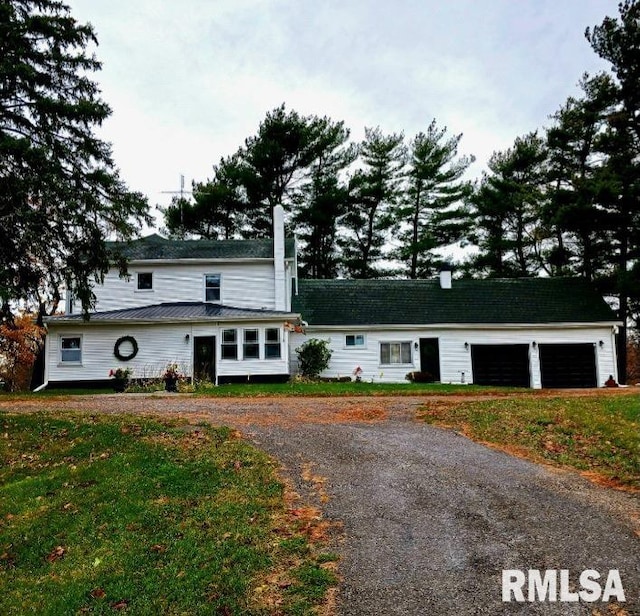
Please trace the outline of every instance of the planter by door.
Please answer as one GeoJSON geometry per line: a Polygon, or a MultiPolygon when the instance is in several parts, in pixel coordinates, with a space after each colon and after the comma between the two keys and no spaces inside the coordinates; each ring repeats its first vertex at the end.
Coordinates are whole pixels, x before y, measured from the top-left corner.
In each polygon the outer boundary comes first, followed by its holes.
{"type": "Polygon", "coordinates": [[[177,392],[177,379],[173,378],[167,378],[164,380],[165,384],[165,390],[169,392],[177,392]]]}
{"type": "Polygon", "coordinates": [[[113,381],[113,388],[115,392],[120,393],[124,392],[127,386],[129,380],[125,379],[115,378],[113,381]]]}

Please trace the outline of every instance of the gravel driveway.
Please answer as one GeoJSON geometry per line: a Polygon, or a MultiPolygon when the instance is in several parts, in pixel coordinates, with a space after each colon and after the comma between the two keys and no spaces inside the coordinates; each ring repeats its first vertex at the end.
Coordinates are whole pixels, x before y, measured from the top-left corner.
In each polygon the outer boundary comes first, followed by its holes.
{"type": "MultiPolygon", "coordinates": [[[[640,614],[640,497],[597,487],[575,474],[536,465],[474,443],[457,434],[413,421],[414,411],[424,399],[400,398],[306,399],[209,399],[182,397],[127,397],[73,398],[72,407],[91,410],[155,412],[177,414],[234,425],[280,461],[297,489],[307,498],[319,501],[327,519],[342,522],[343,532],[337,548],[342,557],[338,614],[361,615],[570,614],[640,614]],[[569,569],[574,591],[581,571],[595,568],[605,579],[610,569],[619,570],[627,601],[621,610],[607,603],[502,603],[501,598],[502,569],[569,569]]],[[[69,406],[71,402],[52,402],[51,406],[69,406]]]]}

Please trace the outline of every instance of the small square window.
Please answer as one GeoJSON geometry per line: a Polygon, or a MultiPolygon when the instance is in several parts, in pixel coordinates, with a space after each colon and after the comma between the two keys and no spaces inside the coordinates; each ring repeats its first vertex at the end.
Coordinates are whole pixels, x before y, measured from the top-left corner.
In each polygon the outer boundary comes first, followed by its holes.
{"type": "Polygon", "coordinates": [[[345,347],[365,347],[365,336],[362,334],[357,334],[355,335],[345,335],[345,347]]]}
{"type": "Polygon", "coordinates": [[[206,274],[205,277],[205,301],[209,302],[220,301],[221,293],[221,276],[218,274],[206,274]]]}
{"type": "Polygon", "coordinates": [[[61,363],[80,363],[82,358],[81,343],[81,336],[69,336],[61,338],[60,359],[61,363]]]}
{"type": "Polygon", "coordinates": [[[137,290],[153,290],[153,274],[150,272],[141,272],[137,274],[137,290]]]}
{"type": "Polygon", "coordinates": [[[243,352],[243,359],[259,359],[259,335],[257,329],[244,329],[243,352]]]}

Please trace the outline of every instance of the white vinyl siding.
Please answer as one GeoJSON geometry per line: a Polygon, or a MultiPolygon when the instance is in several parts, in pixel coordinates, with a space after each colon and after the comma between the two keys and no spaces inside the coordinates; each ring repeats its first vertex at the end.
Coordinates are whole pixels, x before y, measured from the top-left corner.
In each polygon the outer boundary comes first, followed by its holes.
{"type": "Polygon", "coordinates": [[[153,269],[153,294],[137,292],[137,281],[134,275],[129,279],[120,278],[117,270],[113,269],[105,276],[104,284],[95,286],[96,302],[96,311],[108,311],[145,306],[150,304],[174,302],[200,302],[205,300],[205,275],[212,273],[220,275],[222,286],[221,299],[225,305],[246,308],[275,310],[275,282],[273,264],[268,262],[246,263],[194,264],[154,264],[153,269]]]}
{"type": "Polygon", "coordinates": [[[47,360],[47,381],[67,381],[108,380],[110,370],[129,368],[133,371],[132,378],[159,378],[165,371],[167,364],[177,364],[180,374],[192,376],[193,347],[195,336],[216,336],[216,376],[288,374],[289,356],[289,333],[280,329],[282,356],[279,360],[258,358],[239,361],[222,361],[223,330],[237,330],[238,340],[238,354],[240,359],[243,328],[257,330],[259,342],[264,335],[264,330],[273,324],[262,322],[250,322],[241,324],[228,324],[224,326],[204,323],[190,324],[138,324],[127,326],[102,324],[78,325],[64,324],[64,329],[50,323],[46,346],[47,360]],[[82,364],[60,362],[61,340],[62,336],[81,339],[82,364]],[[131,361],[119,361],[114,355],[114,346],[119,337],[132,335],[138,344],[139,352],[131,361]]]}
{"type": "Polygon", "coordinates": [[[59,359],[60,363],[67,365],[70,364],[82,364],[82,335],[62,335],[60,338],[60,352],[59,359]]]}
{"type": "Polygon", "coordinates": [[[370,382],[390,382],[403,383],[408,372],[420,369],[420,353],[415,348],[421,338],[439,338],[441,383],[473,383],[471,348],[472,344],[529,344],[531,384],[533,388],[541,388],[540,362],[538,349],[533,347],[534,340],[537,346],[546,343],[591,343],[595,345],[597,377],[598,384],[602,386],[610,374],[617,376],[613,334],[610,326],[567,327],[561,325],[544,327],[500,328],[494,326],[483,328],[444,328],[440,327],[424,328],[366,329],[367,348],[356,351],[344,345],[346,335],[354,333],[349,327],[342,331],[316,328],[308,328],[306,334],[292,333],[289,338],[289,353],[292,373],[297,372],[297,356],[294,350],[310,338],[317,338],[329,341],[332,354],[329,367],[321,376],[336,377],[352,376],[357,365],[362,368],[362,380],[370,382]],[[403,340],[411,340],[413,360],[410,365],[400,364],[380,365],[380,344],[397,342],[403,340]]]}

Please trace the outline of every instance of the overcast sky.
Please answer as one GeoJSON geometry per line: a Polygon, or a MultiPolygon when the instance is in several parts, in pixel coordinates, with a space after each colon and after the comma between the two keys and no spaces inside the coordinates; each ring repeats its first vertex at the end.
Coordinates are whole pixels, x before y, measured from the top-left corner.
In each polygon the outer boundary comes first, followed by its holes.
{"type": "Polygon", "coordinates": [[[492,152],[510,147],[516,137],[548,124],[548,117],[576,90],[581,74],[609,68],[591,49],[584,37],[585,28],[617,14],[617,0],[322,0],[101,0],[67,0],[75,19],[93,24],[100,42],[96,53],[104,68],[95,76],[113,113],[100,134],[113,145],[115,160],[130,188],[147,194],[151,206],[168,203],[171,197],[162,191],[178,190],[180,174],[185,174],[186,184],[211,178],[211,166],[237,149],[255,131],[267,112],[283,103],[304,115],[317,114],[344,121],[356,141],[362,138],[365,126],[380,126],[384,132],[404,132],[408,138],[426,129],[433,118],[453,134],[463,133],[460,152],[477,156],[471,173],[479,177],[492,152]]]}

